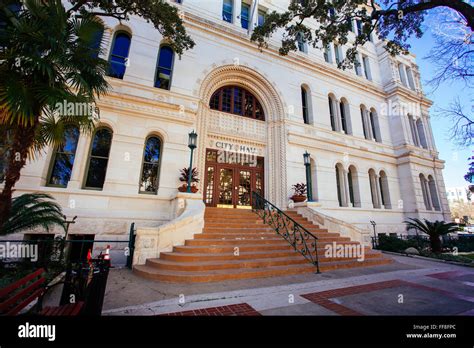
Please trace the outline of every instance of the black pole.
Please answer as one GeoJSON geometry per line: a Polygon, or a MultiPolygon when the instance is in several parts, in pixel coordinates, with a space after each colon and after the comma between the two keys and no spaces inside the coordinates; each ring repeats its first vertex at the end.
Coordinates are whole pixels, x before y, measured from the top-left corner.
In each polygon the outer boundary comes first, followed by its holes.
{"type": "Polygon", "coordinates": [[[312,185],[311,170],[311,166],[308,162],[307,165],[305,162],[306,172],[307,190],[307,194],[308,200],[309,202],[313,201],[312,192],[312,185]]]}
{"type": "Polygon", "coordinates": [[[188,178],[187,189],[187,193],[191,193],[191,185],[192,173],[193,155],[194,148],[193,147],[191,148],[190,163],[188,171],[188,178]]]}

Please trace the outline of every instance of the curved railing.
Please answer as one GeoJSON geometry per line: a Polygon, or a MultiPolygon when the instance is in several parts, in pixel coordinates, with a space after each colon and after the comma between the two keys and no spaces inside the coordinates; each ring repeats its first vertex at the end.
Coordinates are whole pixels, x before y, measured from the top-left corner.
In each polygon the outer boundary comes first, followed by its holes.
{"type": "Polygon", "coordinates": [[[317,267],[317,273],[320,273],[317,246],[317,242],[318,238],[301,225],[270,202],[255,192],[252,192],[252,209],[258,216],[262,218],[264,222],[274,229],[276,233],[283,237],[296,251],[300,253],[311,263],[317,267]]]}

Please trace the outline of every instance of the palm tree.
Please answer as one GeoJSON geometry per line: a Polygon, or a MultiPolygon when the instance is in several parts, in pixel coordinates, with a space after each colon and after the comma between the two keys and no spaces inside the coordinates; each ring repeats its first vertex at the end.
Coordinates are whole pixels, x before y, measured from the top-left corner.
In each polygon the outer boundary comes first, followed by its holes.
{"type": "Polygon", "coordinates": [[[42,228],[48,231],[55,226],[58,226],[65,230],[65,222],[60,205],[50,200],[54,199],[50,195],[39,193],[33,193],[31,194],[24,194],[17,197],[13,198],[9,216],[0,229],[0,235],[5,235],[19,232],[25,230],[31,230],[39,228],[42,228]]]}
{"type": "Polygon", "coordinates": [[[63,142],[63,133],[66,126],[77,125],[82,132],[92,132],[94,125],[94,115],[86,112],[74,112],[74,105],[93,105],[97,97],[106,93],[109,87],[105,77],[108,65],[106,61],[99,57],[101,49],[96,40],[104,30],[102,21],[85,11],[79,17],[69,17],[60,0],[41,1],[37,0],[25,0],[21,9],[14,10],[13,0],[0,3],[0,138],[9,140],[4,151],[4,186],[0,196],[0,227],[9,219],[12,202],[13,187],[20,178],[20,171],[25,165],[28,158],[32,158],[48,145],[57,146],[63,142]],[[59,110],[61,105],[73,106],[73,109],[59,110]]]}
{"type": "Polygon", "coordinates": [[[419,219],[415,218],[408,218],[412,221],[404,221],[407,225],[407,229],[414,229],[422,232],[428,235],[430,240],[430,244],[432,252],[436,253],[440,253],[442,250],[442,246],[440,238],[443,235],[450,233],[456,232],[458,229],[457,224],[453,223],[447,223],[443,221],[437,221],[431,222],[424,218],[424,222],[419,219]]]}

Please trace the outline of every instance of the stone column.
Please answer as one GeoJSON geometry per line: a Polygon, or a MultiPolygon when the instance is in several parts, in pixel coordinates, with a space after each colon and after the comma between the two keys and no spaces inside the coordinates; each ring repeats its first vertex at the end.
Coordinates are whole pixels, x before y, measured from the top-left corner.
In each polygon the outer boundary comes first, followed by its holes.
{"type": "Polygon", "coordinates": [[[242,0],[234,0],[233,3],[233,24],[239,27],[241,27],[241,10],[242,0]]]}

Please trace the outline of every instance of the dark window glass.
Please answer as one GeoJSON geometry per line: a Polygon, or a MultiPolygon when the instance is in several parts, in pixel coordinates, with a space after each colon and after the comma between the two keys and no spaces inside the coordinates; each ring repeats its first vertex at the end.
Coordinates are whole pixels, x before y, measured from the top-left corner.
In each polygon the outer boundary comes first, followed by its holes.
{"type": "Polygon", "coordinates": [[[71,126],[65,129],[63,143],[56,150],[54,157],[54,161],[48,183],[49,185],[66,187],[70,179],[73,167],[79,134],[79,128],[71,126]]]}
{"type": "Polygon", "coordinates": [[[352,172],[353,171],[349,170],[348,175],[348,181],[349,193],[350,201],[354,207],[355,204],[354,195],[353,183],[352,178],[352,172]]]}
{"type": "Polygon", "coordinates": [[[94,53],[93,52],[93,56],[97,58],[99,54],[101,49],[101,45],[103,36],[103,30],[98,30],[100,31],[95,32],[93,36],[91,46],[90,46],[94,53]]]}
{"type": "Polygon", "coordinates": [[[242,106],[243,90],[239,88],[234,88],[234,105],[233,113],[235,114],[242,115],[242,106]]]}
{"type": "Polygon", "coordinates": [[[258,26],[262,26],[264,24],[265,20],[265,12],[260,10],[259,12],[258,10],[258,26]]]}
{"type": "Polygon", "coordinates": [[[232,88],[224,88],[222,92],[222,111],[227,112],[231,112],[231,108],[232,104],[231,105],[232,92],[232,88]]]}
{"type": "Polygon", "coordinates": [[[330,114],[330,121],[332,130],[334,131],[336,130],[335,121],[335,117],[334,113],[333,104],[331,97],[328,98],[328,99],[330,114]]]}
{"type": "Polygon", "coordinates": [[[209,104],[211,109],[235,114],[258,119],[263,120],[265,119],[263,109],[257,99],[250,92],[243,88],[235,86],[226,86],[216,91],[212,96],[209,104]]]}
{"type": "Polygon", "coordinates": [[[246,4],[242,4],[241,11],[241,24],[242,28],[247,29],[249,28],[249,18],[250,6],[246,4]]]}
{"type": "Polygon", "coordinates": [[[342,128],[345,134],[346,133],[347,135],[347,124],[345,111],[345,107],[344,103],[340,102],[340,108],[341,118],[342,128]]]}
{"type": "Polygon", "coordinates": [[[233,0],[224,0],[223,3],[223,9],[222,16],[223,20],[228,22],[231,23],[232,23],[233,4],[233,0]]]}
{"type": "Polygon", "coordinates": [[[341,186],[341,182],[339,174],[339,170],[336,165],[335,171],[336,177],[337,191],[337,195],[339,206],[343,207],[342,206],[342,197],[341,186]]]}
{"type": "Polygon", "coordinates": [[[158,184],[159,172],[161,153],[161,140],[157,137],[150,137],[147,141],[145,146],[143,163],[141,179],[140,186],[140,192],[156,193],[158,190],[158,184]]]}
{"type": "Polygon", "coordinates": [[[112,137],[112,132],[106,128],[101,128],[95,134],[93,140],[89,163],[85,187],[90,188],[102,189],[105,179],[112,137]]]}
{"type": "Polygon", "coordinates": [[[158,63],[156,71],[155,83],[155,87],[164,89],[168,90],[170,89],[172,73],[174,54],[173,50],[168,46],[161,46],[159,53],[158,63]]]}
{"type": "Polygon", "coordinates": [[[362,21],[360,20],[356,20],[357,30],[358,35],[361,35],[362,33],[362,21]]]}
{"type": "Polygon", "coordinates": [[[110,63],[109,76],[117,78],[122,79],[125,73],[126,67],[128,64],[128,57],[131,40],[131,37],[125,33],[121,32],[116,34],[110,58],[110,63]]]}
{"type": "Polygon", "coordinates": [[[303,119],[305,124],[309,124],[308,113],[307,97],[307,93],[305,89],[302,86],[301,90],[302,108],[303,115],[303,119]]]}

